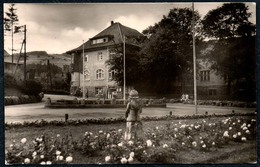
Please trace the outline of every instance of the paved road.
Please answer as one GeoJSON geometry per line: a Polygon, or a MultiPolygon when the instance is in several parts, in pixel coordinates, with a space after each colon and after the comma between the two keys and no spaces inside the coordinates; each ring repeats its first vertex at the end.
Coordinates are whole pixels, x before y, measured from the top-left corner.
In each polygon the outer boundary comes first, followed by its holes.
{"type": "MultiPolygon", "coordinates": [[[[123,116],[125,112],[124,108],[106,109],[54,109],[44,108],[44,102],[47,97],[49,97],[53,100],[61,99],[61,96],[51,95],[45,95],[43,102],[38,103],[26,104],[19,105],[5,106],[5,122],[15,122],[34,121],[43,119],[48,121],[53,120],[64,120],[65,114],[69,114],[69,119],[76,119],[97,118],[111,117],[113,118],[123,116]]],[[[143,108],[142,116],[160,116],[167,115],[171,110],[173,115],[191,115],[195,114],[194,105],[180,104],[167,104],[167,108],[143,108]]],[[[231,113],[233,109],[237,113],[246,113],[255,112],[255,108],[240,108],[230,107],[208,106],[198,106],[198,114],[205,114],[206,110],[210,114],[220,114],[231,113]]],[[[62,99],[74,99],[74,97],[70,96],[63,96],[62,99]]]]}

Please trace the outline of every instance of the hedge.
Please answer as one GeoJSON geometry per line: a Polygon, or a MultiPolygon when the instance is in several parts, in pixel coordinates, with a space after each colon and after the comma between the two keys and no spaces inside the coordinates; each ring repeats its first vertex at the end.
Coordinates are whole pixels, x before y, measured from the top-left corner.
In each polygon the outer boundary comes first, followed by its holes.
{"type": "Polygon", "coordinates": [[[38,94],[38,96],[30,95],[22,95],[20,96],[5,96],[4,100],[4,104],[7,105],[15,105],[20,104],[35,103],[40,102],[42,100],[42,96],[41,98],[38,94]]]}

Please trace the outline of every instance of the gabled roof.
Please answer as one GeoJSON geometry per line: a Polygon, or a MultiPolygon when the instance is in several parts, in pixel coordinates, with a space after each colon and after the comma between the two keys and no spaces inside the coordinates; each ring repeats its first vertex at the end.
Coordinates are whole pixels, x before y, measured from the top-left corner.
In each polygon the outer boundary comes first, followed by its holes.
{"type": "MultiPolygon", "coordinates": [[[[136,30],[125,26],[117,22],[115,23],[113,23],[108,27],[96,35],[86,42],[84,44],[84,50],[86,51],[99,48],[111,46],[118,44],[122,44],[123,42],[123,36],[126,36],[126,44],[133,45],[139,45],[131,39],[135,38],[139,38],[143,37],[143,34],[142,34],[136,30]],[[109,39],[113,39],[107,42],[98,44],[91,44],[91,40],[96,39],[102,38],[103,37],[108,37],[109,39]]],[[[83,45],[80,46],[67,52],[66,53],[70,54],[76,52],[82,52],[83,48],[83,45]]]]}

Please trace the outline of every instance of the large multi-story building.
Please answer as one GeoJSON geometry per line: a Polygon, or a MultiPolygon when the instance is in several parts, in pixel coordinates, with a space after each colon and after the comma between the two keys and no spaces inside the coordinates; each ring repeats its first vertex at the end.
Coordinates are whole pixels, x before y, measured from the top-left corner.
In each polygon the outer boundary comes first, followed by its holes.
{"type": "MultiPolygon", "coordinates": [[[[103,94],[107,98],[111,98],[113,92],[117,92],[117,97],[122,98],[123,88],[117,85],[113,79],[114,71],[111,71],[109,66],[106,65],[106,61],[110,59],[115,53],[115,47],[118,47],[122,49],[124,41],[127,48],[130,45],[134,46],[138,45],[136,40],[132,39],[138,38],[143,35],[136,30],[125,26],[117,22],[111,21],[111,25],[101,32],[88,40],[87,42],[76,48],[67,52],[67,53],[72,55],[73,59],[71,83],[71,93],[74,94],[77,89],[80,88],[82,89],[84,84],[86,95],[89,97],[93,97],[99,94],[103,94]],[[83,52],[84,54],[84,77],[82,72],[83,62],[83,52]]],[[[127,86],[126,92],[129,90],[127,86]]]]}

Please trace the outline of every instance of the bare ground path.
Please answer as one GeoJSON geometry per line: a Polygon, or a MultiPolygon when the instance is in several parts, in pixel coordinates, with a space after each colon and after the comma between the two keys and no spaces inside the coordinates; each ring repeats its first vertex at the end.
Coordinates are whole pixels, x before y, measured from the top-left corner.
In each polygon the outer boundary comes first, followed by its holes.
{"type": "MultiPolygon", "coordinates": [[[[125,112],[125,108],[96,109],[98,108],[78,109],[73,109],[69,108],[65,109],[54,109],[44,108],[44,102],[49,96],[52,100],[65,99],[71,100],[75,98],[74,96],[54,95],[50,95],[46,94],[42,102],[38,103],[26,104],[17,105],[5,106],[5,122],[13,122],[34,121],[43,119],[48,121],[55,120],[64,120],[65,114],[69,114],[69,119],[79,119],[100,118],[109,117],[113,118],[117,117],[124,116],[125,112]]],[[[173,115],[191,115],[195,114],[194,105],[185,104],[179,103],[172,104],[167,104],[167,108],[153,108],[149,107],[143,108],[142,116],[161,116],[168,115],[171,110],[173,115]]],[[[230,114],[234,109],[236,113],[254,113],[256,108],[246,108],[230,107],[212,106],[208,106],[202,105],[198,107],[198,114],[205,114],[206,110],[210,114],[230,114]]]]}

